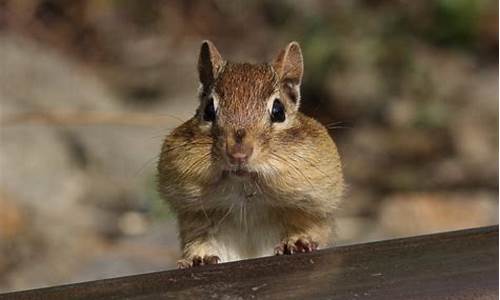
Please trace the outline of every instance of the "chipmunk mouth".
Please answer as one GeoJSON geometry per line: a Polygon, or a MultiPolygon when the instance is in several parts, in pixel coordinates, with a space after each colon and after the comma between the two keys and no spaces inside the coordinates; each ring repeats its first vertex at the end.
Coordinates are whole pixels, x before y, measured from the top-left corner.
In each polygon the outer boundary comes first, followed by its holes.
{"type": "Polygon", "coordinates": [[[234,176],[242,178],[254,176],[252,175],[256,174],[256,173],[243,166],[236,166],[224,170],[223,173],[223,175],[228,176],[226,175],[234,176]]]}

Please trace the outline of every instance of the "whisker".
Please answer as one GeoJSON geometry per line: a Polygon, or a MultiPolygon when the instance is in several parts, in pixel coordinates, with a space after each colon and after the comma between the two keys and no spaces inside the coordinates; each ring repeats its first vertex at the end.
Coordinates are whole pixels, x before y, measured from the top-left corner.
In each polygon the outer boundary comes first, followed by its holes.
{"type": "Polygon", "coordinates": [[[280,156],[275,153],[271,153],[274,157],[278,159],[282,162],[286,164],[293,169],[300,175],[310,184],[311,188],[314,188],[314,186],[310,179],[296,166],[280,156]]]}
{"type": "Polygon", "coordinates": [[[340,125],[344,123],[343,121],[332,121],[334,122],[330,122],[326,124],[325,125],[325,126],[340,125]]]}
{"type": "Polygon", "coordinates": [[[159,159],[159,157],[160,156],[156,155],[146,161],[134,174],[134,177],[140,176],[142,172],[154,161],[159,159]]]}
{"type": "Polygon", "coordinates": [[[240,212],[239,217],[240,225],[240,229],[243,229],[243,221],[242,223],[243,215],[243,203],[240,203],[240,212]]]}
{"type": "Polygon", "coordinates": [[[201,202],[201,206],[202,210],[207,222],[211,222],[210,221],[209,217],[204,207],[203,202],[201,202]]]}
{"type": "Polygon", "coordinates": [[[262,190],[259,182],[255,181],[254,184],[256,188],[257,189],[259,194],[264,194],[262,190]]]}
{"type": "Polygon", "coordinates": [[[193,147],[198,146],[212,145],[214,143],[208,142],[187,142],[180,145],[175,145],[177,146],[167,148],[166,150],[162,150],[162,154],[164,154],[179,148],[193,146],[193,147]]]}
{"type": "Polygon", "coordinates": [[[352,129],[352,126],[348,126],[344,124],[346,123],[342,121],[335,121],[337,122],[332,122],[325,124],[325,127],[328,129],[352,129]]]}
{"type": "Polygon", "coordinates": [[[218,223],[218,225],[221,225],[225,219],[231,212],[234,206],[234,202],[229,208],[227,212],[226,212],[218,223]]]}
{"type": "Polygon", "coordinates": [[[192,170],[205,160],[205,159],[211,155],[210,151],[209,153],[203,155],[194,162],[180,174],[180,177],[185,177],[185,176],[190,174],[192,170]]]}
{"type": "Polygon", "coordinates": [[[154,116],[159,116],[164,117],[164,116],[172,118],[180,122],[178,123],[181,124],[185,122],[186,122],[187,117],[186,119],[182,119],[176,116],[170,114],[166,114],[159,113],[155,114],[151,114],[154,116]]]}
{"type": "Polygon", "coordinates": [[[352,129],[352,127],[344,126],[327,126],[326,128],[330,130],[337,129],[352,129]]]}
{"type": "Polygon", "coordinates": [[[306,162],[312,167],[316,169],[316,170],[322,174],[323,174],[324,177],[328,179],[333,183],[331,184],[337,184],[332,180],[331,180],[330,176],[323,171],[315,164],[309,160],[308,160],[303,157],[302,157],[295,153],[290,154],[306,162]]]}
{"type": "Polygon", "coordinates": [[[248,227],[247,212],[247,203],[246,198],[243,202],[244,212],[244,222],[245,228],[244,228],[246,232],[248,231],[248,227]]]}
{"type": "MultiPolygon", "coordinates": [[[[189,146],[193,146],[190,148],[193,148],[199,146],[211,145],[213,143],[209,142],[187,142],[180,145],[178,145],[174,146],[162,151],[161,154],[165,154],[169,152],[179,148],[189,146]]],[[[150,165],[152,161],[157,160],[158,160],[160,156],[159,155],[155,155],[155,156],[147,160],[134,174],[135,177],[139,175],[145,169],[150,165]]]]}

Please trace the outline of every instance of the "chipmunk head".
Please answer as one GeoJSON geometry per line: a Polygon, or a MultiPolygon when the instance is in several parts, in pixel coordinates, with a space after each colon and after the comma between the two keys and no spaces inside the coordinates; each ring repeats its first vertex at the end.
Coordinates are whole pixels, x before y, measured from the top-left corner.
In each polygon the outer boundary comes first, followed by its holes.
{"type": "Polygon", "coordinates": [[[303,60],[300,47],[297,42],[293,42],[281,51],[271,64],[260,64],[232,63],[224,60],[214,45],[209,41],[204,41],[201,47],[198,63],[199,78],[201,83],[200,94],[200,105],[197,111],[200,129],[214,138],[214,153],[220,157],[227,170],[240,174],[255,170],[259,164],[264,163],[277,132],[285,130],[291,126],[300,103],[300,85],[303,73],[303,60]]]}

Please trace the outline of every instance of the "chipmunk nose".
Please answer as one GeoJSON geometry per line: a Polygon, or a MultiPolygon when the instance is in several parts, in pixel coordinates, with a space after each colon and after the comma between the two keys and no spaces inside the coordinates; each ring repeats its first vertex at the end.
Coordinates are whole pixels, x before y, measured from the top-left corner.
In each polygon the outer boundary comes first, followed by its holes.
{"type": "Polygon", "coordinates": [[[249,143],[245,143],[244,139],[246,134],[244,129],[239,129],[234,132],[234,145],[228,145],[227,153],[229,160],[232,164],[236,164],[241,165],[247,163],[249,158],[253,152],[253,148],[249,143]]]}
{"type": "Polygon", "coordinates": [[[245,145],[240,143],[237,143],[229,149],[227,150],[228,157],[231,163],[241,165],[247,163],[249,158],[251,155],[253,151],[253,147],[249,145],[245,145]]]}

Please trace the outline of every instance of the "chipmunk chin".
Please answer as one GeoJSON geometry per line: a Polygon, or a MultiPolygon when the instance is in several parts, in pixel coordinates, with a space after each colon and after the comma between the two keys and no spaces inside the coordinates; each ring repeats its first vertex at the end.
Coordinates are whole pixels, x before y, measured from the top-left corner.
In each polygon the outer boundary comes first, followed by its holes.
{"type": "Polygon", "coordinates": [[[250,173],[249,172],[245,170],[240,169],[238,170],[232,171],[231,174],[236,176],[239,177],[246,177],[250,176],[250,173]]]}

